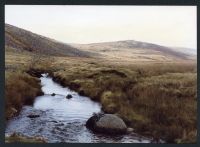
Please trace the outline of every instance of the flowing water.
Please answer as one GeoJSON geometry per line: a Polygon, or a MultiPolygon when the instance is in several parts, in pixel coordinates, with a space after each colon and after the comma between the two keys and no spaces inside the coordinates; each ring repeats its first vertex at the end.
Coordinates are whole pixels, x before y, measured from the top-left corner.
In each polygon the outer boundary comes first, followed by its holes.
{"type": "Polygon", "coordinates": [[[33,106],[24,106],[22,110],[18,116],[10,120],[8,123],[5,131],[6,135],[11,134],[15,132],[24,135],[32,137],[37,136],[45,138],[48,142],[52,143],[57,142],[92,143],[139,143],[149,143],[150,139],[145,138],[137,134],[133,133],[125,135],[118,135],[114,136],[94,133],[85,127],[86,121],[91,117],[93,113],[97,113],[101,111],[101,106],[99,103],[92,101],[87,97],[81,96],[77,93],[61,86],[53,81],[52,78],[48,77],[46,73],[41,78],[42,91],[43,91],[45,95],[36,97],[35,101],[33,106]],[[38,115],[40,117],[32,118],[26,117],[31,114],[38,115]],[[67,99],[65,96],[69,94],[73,95],[71,99],[67,99]],[[55,96],[51,96],[52,92],[56,94],[55,96]]]}

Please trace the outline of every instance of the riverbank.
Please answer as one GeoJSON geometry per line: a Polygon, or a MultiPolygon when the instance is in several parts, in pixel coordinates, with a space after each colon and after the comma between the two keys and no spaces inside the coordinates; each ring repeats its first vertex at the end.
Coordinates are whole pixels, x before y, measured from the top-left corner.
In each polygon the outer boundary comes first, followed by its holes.
{"type": "Polygon", "coordinates": [[[5,143],[46,143],[46,142],[43,138],[37,137],[30,137],[24,136],[14,133],[12,135],[8,136],[5,137],[5,143]]]}
{"type": "Polygon", "coordinates": [[[6,121],[7,121],[15,116],[19,114],[24,104],[25,105],[32,105],[34,100],[36,96],[42,95],[43,93],[41,90],[40,80],[29,75],[24,72],[20,71],[16,72],[6,72],[6,77],[5,82],[6,80],[5,87],[5,117],[6,121]]]}
{"type": "MultiPolygon", "coordinates": [[[[54,62],[49,63],[50,60],[42,61],[42,64],[37,64],[33,69],[46,71],[50,73],[54,80],[64,86],[76,91],[80,94],[90,97],[92,100],[100,102],[102,105],[102,109],[107,113],[115,113],[121,117],[125,121],[127,125],[133,127],[137,133],[147,136],[152,136],[156,139],[161,138],[167,142],[184,143],[195,143],[197,134],[197,74],[196,63],[145,63],[141,64],[108,62],[103,60],[85,58],[55,57],[54,62]]],[[[30,57],[26,56],[15,55],[7,57],[6,66],[8,67],[16,73],[21,66],[27,65],[30,57]]],[[[29,70],[26,68],[22,74],[29,70]]]]}
{"type": "MultiPolygon", "coordinates": [[[[132,132],[127,133],[129,134],[115,134],[109,135],[104,132],[100,133],[96,133],[86,128],[86,123],[89,118],[95,113],[101,112],[101,105],[87,97],[81,96],[77,93],[61,86],[55,82],[53,82],[51,77],[49,77],[45,74],[42,74],[41,80],[42,90],[45,95],[36,97],[33,106],[23,106],[23,107],[19,115],[9,121],[6,128],[5,133],[7,137],[7,140],[10,140],[14,142],[22,142],[26,141],[26,138],[31,138],[31,140],[37,139],[39,135],[40,136],[49,143],[62,142],[73,143],[71,142],[92,143],[97,143],[101,142],[110,143],[147,143],[151,142],[151,138],[147,138],[132,132]],[[66,98],[66,95],[71,95],[72,97],[70,99],[66,98]],[[56,95],[52,95],[53,92],[56,95]],[[23,127],[20,125],[23,124],[23,127]]],[[[28,143],[30,141],[27,139],[28,143]]]]}
{"type": "Polygon", "coordinates": [[[124,67],[122,66],[101,66],[92,64],[94,65],[66,67],[68,68],[55,72],[51,75],[55,81],[76,91],[80,94],[89,97],[93,100],[100,102],[102,105],[102,110],[107,113],[117,113],[129,126],[134,128],[137,133],[149,136],[153,136],[155,140],[162,139],[170,143],[181,143],[194,142],[196,141],[197,107],[196,81],[197,75],[195,69],[195,65],[179,64],[144,65],[139,67],[135,66],[124,67]]]}

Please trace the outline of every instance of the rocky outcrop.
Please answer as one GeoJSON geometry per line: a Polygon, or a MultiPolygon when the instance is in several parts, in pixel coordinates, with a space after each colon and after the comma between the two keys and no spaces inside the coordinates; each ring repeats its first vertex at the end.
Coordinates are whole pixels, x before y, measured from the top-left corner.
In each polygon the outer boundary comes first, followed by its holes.
{"type": "Polygon", "coordinates": [[[117,116],[113,114],[96,114],[92,116],[86,123],[86,127],[94,131],[95,132],[97,132],[109,134],[123,134],[127,132],[127,127],[123,120],[117,116]]]}

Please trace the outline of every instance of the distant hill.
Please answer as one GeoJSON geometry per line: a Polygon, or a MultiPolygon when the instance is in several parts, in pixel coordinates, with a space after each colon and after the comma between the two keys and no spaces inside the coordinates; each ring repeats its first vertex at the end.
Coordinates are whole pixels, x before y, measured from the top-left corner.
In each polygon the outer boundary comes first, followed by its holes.
{"type": "Polygon", "coordinates": [[[197,56],[196,55],[196,50],[187,48],[171,47],[167,47],[155,44],[144,42],[137,41],[133,40],[129,40],[110,42],[97,43],[85,44],[75,44],[63,43],[31,32],[5,23],[5,42],[6,50],[18,52],[19,51],[24,51],[34,53],[38,53],[59,56],[85,57],[103,58],[107,60],[111,60],[122,61],[122,60],[129,61],[165,61],[196,60],[197,56]]]}
{"type": "Polygon", "coordinates": [[[125,41],[105,42],[101,43],[81,44],[70,44],[73,46],[79,49],[96,53],[98,53],[105,57],[112,58],[120,60],[121,59],[131,60],[140,61],[162,61],[183,60],[188,60],[195,59],[196,55],[189,52],[189,49],[185,48],[175,48],[167,47],[150,43],[143,42],[132,40],[123,40],[125,41]]]}
{"type": "Polygon", "coordinates": [[[11,50],[20,51],[26,51],[34,53],[38,53],[45,54],[61,56],[70,56],[87,57],[94,56],[94,53],[90,53],[86,51],[82,51],[75,48],[67,44],[59,42],[55,40],[39,35],[11,25],[7,24],[5,24],[5,46],[11,49],[11,50]]]}
{"type": "Polygon", "coordinates": [[[188,55],[195,56],[197,55],[197,50],[192,48],[176,47],[170,47],[176,51],[184,53],[188,55]]]}

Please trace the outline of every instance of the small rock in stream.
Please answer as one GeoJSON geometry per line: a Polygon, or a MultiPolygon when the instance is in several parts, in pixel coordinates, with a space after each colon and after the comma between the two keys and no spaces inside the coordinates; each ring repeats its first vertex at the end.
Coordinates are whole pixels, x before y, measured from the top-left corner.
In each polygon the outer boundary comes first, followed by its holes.
{"type": "Polygon", "coordinates": [[[66,97],[67,99],[71,99],[72,97],[71,93],[70,95],[69,93],[66,97]]]}
{"type": "Polygon", "coordinates": [[[127,128],[127,133],[131,133],[135,130],[133,128],[127,128]]]}
{"type": "Polygon", "coordinates": [[[36,114],[35,114],[31,114],[26,117],[32,118],[36,118],[41,116],[36,114]]]}
{"type": "Polygon", "coordinates": [[[53,120],[49,122],[58,123],[58,121],[57,121],[53,120]]]}
{"type": "Polygon", "coordinates": [[[57,94],[53,93],[52,92],[51,96],[55,96],[57,94]]]}

